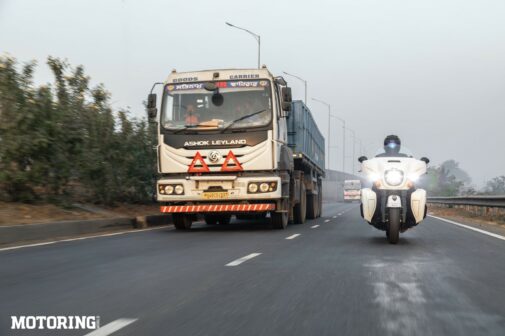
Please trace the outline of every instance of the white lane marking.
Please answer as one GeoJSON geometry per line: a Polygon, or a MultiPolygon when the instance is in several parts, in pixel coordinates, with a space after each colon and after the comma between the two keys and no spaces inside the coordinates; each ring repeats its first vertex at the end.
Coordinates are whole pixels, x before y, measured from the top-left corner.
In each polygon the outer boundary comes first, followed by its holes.
{"type": "Polygon", "coordinates": [[[334,218],[334,219],[338,217],[336,216],[331,217],[334,218]]]}
{"type": "Polygon", "coordinates": [[[237,266],[241,264],[246,261],[258,256],[262,254],[260,253],[254,253],[250,254],[241,258],[235,260],[225,265],[226,266],[237,266]]]}
{"type": "Polygon", "coordinates": [[[327,219],[324,221],[325,223],[330,222],[330,219],[327,219]]]}
{"type": "Polygon", "coordinates": [[[487,231],[483,230],[470,226],[459,223],[454,221],[439,217],[431,215],[428,216],[448,223],[462,227],[471,230],[490,236],[496,238],[503,240],[505,240],[505,236],[500,235],[487,231]]]}
{"type": "Polygon", "coordinates": [[[338,216],[341,216],[342,214],[343,213],[338,213],[338,216]]]}
{"type": "Polygon", "coordinates": [[[138,320],[136,319],[120,318],[101,327],[85,335],[86,336],[104,336],[109,335],[115,332],[120,329],[121,329],[134,322],[138,320]]]}
{"type": "Polygon", "coordinates": [[[90,239],[94,238],[105,237],[120,235],[131,233],[134,233],[148,231],[157,230],[169,227],[172,225],[163,225],[165,226],[160,226],[153,228],[142,229],[123,231],[114,233],[110,233],[99,235],[95,235],[82,237],[65,239],[57,240],[46,242],[29,244],[9,247],[4,248],[0,248],[0,252],[5,251],[19,249],[23,248],[40,246],[49,245],[64,242],[68,242],[82,240],[90,239]]]}
{"type": "Polygon", "coordinates": [[[314,225],[310,227],[313,229],[313,228],[317,228],[320,226],[318,225],[314,225]]]}
{"type": "Polygon", "coordinates": [[[290,240],[298,237],[299,236],[301,235],[299,234],[294,234],[290,236],[285,238],[285,239],[290,240]]]}

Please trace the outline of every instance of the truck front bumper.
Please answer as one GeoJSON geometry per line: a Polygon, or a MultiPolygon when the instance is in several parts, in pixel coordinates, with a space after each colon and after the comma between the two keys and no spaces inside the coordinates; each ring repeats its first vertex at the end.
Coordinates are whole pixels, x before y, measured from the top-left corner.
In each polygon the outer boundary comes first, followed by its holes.
{"type": "Polygon", "coordinates": [[[282,198],[281,181],[280,177],[271,175],[267,176],[233,176],[205,175],[203,176],[190,176],[186,178],[164,178],[157,181],[157,201],[167,203],[167,205],[210,205],[214,204],[243,205],[243,203],[248,203],[252,205],[273,202],[282,198]],[[266,192],[248,192],[248,186],[252,183],[274,183],[276,188],[266,192]],[[164,185],[179,185],[183,187],[183,194],[171,194],[161,193],[164,185]],[[217,195],[220,197],[213,197],[217,195]]]}
{"type": "Polygon", "coordinates": [[[175,205],[161,206],[160,209],[162,213],[207,213],[228,212],[232,213],[247,212],[262,212],[273,211],[276,209],[276,205],[272,203],[239,204],[232,204],[223,203],[219,204],[210,204],[188,205],[175,205]]]}

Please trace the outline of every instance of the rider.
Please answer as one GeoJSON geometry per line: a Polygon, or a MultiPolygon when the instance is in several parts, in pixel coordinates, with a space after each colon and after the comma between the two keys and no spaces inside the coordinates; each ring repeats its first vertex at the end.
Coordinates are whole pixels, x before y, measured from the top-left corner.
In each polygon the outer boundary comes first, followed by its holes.
{"type": "Polygon", "coordinates": [[[385,152],[378,155],[376,156],[379,157],[407,157],[409,156],[403,153],[400,153],[401,143],[401,141],[399,137],[395,135],[388,135],[384,140],[384,150],[385,152]]]}

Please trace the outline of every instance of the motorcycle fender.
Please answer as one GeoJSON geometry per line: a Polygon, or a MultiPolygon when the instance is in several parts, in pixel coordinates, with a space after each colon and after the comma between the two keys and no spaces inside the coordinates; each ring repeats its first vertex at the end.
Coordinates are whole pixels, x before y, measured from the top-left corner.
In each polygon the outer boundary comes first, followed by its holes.
{"type": "Polygon", "coordinates": [[[386,207],[389,208],[401,208],[402,206],[400,197],[396,195],[390,195],[387,200],[386,207]]]}
{"type": "Polygon", "coordinates": [[[416,191],[411,194],[411,207],[416,223],[418,223],[422,221],[425,217],[426,201],[426,191],[423,189],[417,189],[416,191]]]}
{"type": "Polygon", "coordinates": [[[369,188],[364,188],[361,192],[361,199],[363,211],[363,217],[367,222],[371,222],[376,209],[377,203],[377,197],[376,193],[369,188]]]}

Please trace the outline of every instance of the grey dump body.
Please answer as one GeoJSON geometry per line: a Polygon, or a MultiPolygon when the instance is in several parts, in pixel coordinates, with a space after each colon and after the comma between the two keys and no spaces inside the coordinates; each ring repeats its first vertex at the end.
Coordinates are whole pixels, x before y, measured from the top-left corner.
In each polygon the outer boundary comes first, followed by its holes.
{"type": "Polygon", "coordinates": [[[304,164],[313,165],[315,169],[323,173],[324,175],[325,157],[325,140],[318,128],[309,108],[301,101],[297,100],[292,102],[292,109],[287,120],[288,136],[288,145],[292,150],[296,161],[302,160],[304,164]]]}

